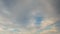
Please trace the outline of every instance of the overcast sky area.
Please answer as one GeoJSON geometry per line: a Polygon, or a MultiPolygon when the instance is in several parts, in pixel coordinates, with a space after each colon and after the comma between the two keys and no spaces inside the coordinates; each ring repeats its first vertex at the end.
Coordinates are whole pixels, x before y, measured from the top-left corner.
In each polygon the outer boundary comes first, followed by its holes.
{"type": "Polygon", "coordinates": [[[0,0],[0,34],[60,34],[60,0],[0,0]]]}

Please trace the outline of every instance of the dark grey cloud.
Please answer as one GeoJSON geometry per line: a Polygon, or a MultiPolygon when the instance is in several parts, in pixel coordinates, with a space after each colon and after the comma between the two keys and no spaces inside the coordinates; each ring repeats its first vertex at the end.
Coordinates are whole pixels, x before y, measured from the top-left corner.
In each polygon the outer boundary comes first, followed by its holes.
{"type": "Polygon", "coordinates": [[[3,0],[4,5],[9,8],[13,7],[15,4],[15,0],[3,0]]]}

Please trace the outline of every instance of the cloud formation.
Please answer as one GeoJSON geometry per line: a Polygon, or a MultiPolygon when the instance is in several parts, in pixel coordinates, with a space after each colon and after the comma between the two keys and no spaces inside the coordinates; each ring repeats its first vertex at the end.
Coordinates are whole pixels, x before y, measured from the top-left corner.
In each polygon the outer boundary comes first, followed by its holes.
{"type": "MultiPolygon", "coordinates": [[[[1,8],[0,8],[0,34],[60,34],[59,32],[60,31],[58,26],[60,26],[60,25],[58,25],[58,23],[55,22],[60,21],[59,18],[60,15],[57,14],[57,12],[60,12],[56,9],[57,5],[55,6],[54,2],[55,3],[54,0],[0,0],[0,6],[1,8]],[[59,31],[58,30],[59,30],[59,31]]],[[[58,0],[56,1],[56,5],[58,0]]],[[[59,23],[60,24],[60,22],[59,23]]]]}

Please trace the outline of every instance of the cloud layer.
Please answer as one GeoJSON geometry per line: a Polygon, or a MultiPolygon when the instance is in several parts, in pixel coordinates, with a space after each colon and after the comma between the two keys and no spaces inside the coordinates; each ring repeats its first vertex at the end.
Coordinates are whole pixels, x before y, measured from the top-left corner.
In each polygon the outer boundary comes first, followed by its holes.
{"type": "MultiPolygon", "coordinates": [[[[57,8],[57,6],[59,6],[59,4],[57,5],[55,5],[59,2],[56,2],[60,0],[58,0],[54,2],[54,0],[0,0],[0,8],[1,6],[0,11],[0,34],[60,34],[59,32],[60,30],[59,28],[60,24],[59,26],[60,22],[59,23],[60,19],[60,17],[59,19],[60,15],[58,14],[59,10],[55,9],[57,8]]],[[[60,8],[58,8],[58,9],[59,9],[60,8]]]]}

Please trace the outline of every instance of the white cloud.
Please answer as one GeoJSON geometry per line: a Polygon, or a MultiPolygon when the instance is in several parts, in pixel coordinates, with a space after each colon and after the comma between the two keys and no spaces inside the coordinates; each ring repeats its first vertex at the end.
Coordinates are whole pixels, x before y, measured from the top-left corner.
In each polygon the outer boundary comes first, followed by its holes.
{"type": "Polygon", "coordinates": [[[44,29],[46,26],[56,23],[57,19],[58,18],[45,18],[41,23],[41,29],[44,29]]]}

